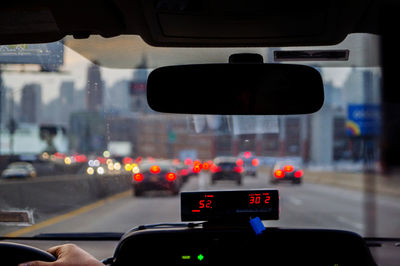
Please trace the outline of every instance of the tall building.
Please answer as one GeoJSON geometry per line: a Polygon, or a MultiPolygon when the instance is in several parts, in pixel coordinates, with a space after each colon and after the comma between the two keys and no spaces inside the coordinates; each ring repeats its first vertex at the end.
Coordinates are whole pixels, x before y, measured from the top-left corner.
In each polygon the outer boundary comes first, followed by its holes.
{"type": "Polygon", "coordinates": [[[71,113],[70,118],[70,123],[68,132],[69,138],[69,147],[70,151],[88,154],[101,154],[106,148],[106,136],[105,119],[100,113],[94,112],[80,111],[78,112],[71,113]]]}
{"type": "Polygon", "coordinates": [[[20,119],[21,122],[32,123],[39,123],[41,112],[42,99],[41,95],[42,93],[40,84],[35,83],[31,83],[24,86],[22,90],[21,100],[20,104],[21,108],[20,119]]]}
{"type": "Polygon", "coordinates": [[[104,103],[105,108],[107,112],[118,113],[125,113],[129,111],[130,109],[129,103],[130,103],[129,91],[130,81],[126,80],[120,80],[116,82],[111,86],[107,86],[106,89],[104,103]]]}
{"type": "Polygon", "coordinates": [[[87,74],[86,95],[86,107],[88,111],[93,111],[97,112],[101,110],[103,106],[103,83],[101,77],[100,69],[98,65],[94,64],[89,66],[87,74]]]}
{"type": "Polygon", "coordinates": [[[75,108],[74,95],[75,90],[74,87],[74,82],[72,81],[64,81],[61,83],[60,90],[60,95],[58,99],[58,108],[56,109],[58,113],[57,118],[54,122],[54,123],[68,127],[70,114],[77,108],[75,108]]]}
{"type": "Polygon", "coordinates": [[[60,90],[60,100],[62,104],[71,105],[73,104],[74,96],[74,82],[72,81],[64,81],[61,83],[60,90]]]}
{"type": "Polygon", "coordinates": [[[145,57],[143,57],[142,62],[138,65],[135,68],[132,81],[130,85],[130,110],[133,112],[142,112],[140,113],[149,112],[151,110],[147,103],[146,93],[147,85],[147,79],[149,72],[147,69],[147,61],[145,57]]]}

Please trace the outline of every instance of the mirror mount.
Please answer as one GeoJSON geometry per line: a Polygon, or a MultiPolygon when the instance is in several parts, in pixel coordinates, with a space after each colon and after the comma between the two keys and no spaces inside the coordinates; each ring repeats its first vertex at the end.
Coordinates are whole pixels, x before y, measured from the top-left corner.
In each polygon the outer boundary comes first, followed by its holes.
{"type": "Polygon", "coordinates": [[[232,64],[247,64],[245,63],[252,64],[263,64],[264,60],[262,55],[254,53],[240,53],[236,54],[232,54],[229,58],[229,63],[232,64]]]}

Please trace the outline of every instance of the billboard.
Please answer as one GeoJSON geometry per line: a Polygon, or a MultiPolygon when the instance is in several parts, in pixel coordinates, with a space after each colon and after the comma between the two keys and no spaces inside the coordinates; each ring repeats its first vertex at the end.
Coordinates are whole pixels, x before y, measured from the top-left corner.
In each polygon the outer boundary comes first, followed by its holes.
{"type": "Polygon", "coordinates": [[[58,42],[39,44],[24,44],[4,45],[0,45],[0,64],[37,64],[41,66],[44,71],[57,71],[59,67],[63,64],[64,56],[64,49],[63,42],[59,41],[58,42]]]}
{"type": "Polygon", "coordinates": [[[346,124],[346,131],[348,135],[353,137],[368,136],[375,136],[379,135],[380,131],[380,122],[381,112],[379,104],[348,104],[348,112],[346,124]]]}

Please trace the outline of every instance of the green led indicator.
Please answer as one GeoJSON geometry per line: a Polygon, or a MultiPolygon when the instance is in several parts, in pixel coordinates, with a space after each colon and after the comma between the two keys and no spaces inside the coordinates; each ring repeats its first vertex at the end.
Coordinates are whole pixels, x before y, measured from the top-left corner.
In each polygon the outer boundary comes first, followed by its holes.
{"type": "Polygon", "coordinates": [[[198,260],[201,261],[205,258],[204,257],[202,254],[199,254],[197,257],[198,260]]]}
{"type": "Polygon", "coordinates": [[[189,255],[183,255],[181,258],[184,260],[190,260],[191,258],[191,256],[189,255]]]}

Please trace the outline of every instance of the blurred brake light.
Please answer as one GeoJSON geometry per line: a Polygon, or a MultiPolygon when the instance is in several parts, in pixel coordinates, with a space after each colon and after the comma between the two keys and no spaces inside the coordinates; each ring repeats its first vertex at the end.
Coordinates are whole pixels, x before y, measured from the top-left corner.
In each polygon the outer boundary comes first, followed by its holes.
{"type": "Polygon", "coordinates": [[[243,172],[243,168],[241,166],[237,166],[233,168],[234,172],[238,173],[242,173],[243,172]]]}
{"type": "Polygon", "coordinates": [[[247,159],[251,157],[251,152],[248,151],[244,153],[244,157],[247,159]]]}
{"type": "Polygon", "coordinates": [[[161,170],[159,166],[158,165],[154,165],[150,167],[150,171],[152,174],[156,174],[160,173],[161,170]]]}
{"type": "Polygon", "coordinates": [[[130,157],[125,157],[122,159],[122,163],[125,164],[129,164],[133,163],[133,159],[130,157]]]}
{"type": "Polygon", "coordinates": [[[303,176],[303,172],[300,168],[300,170],[297,170],[294,174],[295,177],[298,178],[302,177],[303,176]]]}
{"type": "Polygon", "coordinates": [[[275,170],[274,175],[276,178],[283,178],[285,176],[285,172],[280,169],[276,169],[278,170],[275,170]]]}
{"type": "Polygon", "coordinates": [[[193,162],[191,158],[187,158],[184,160],[184,164],[187,165],[192,165],[193,162]]]}
{"type": "Polygon", "coordinates": [[[214,173],[221,172],[222,170],[222,168],[221,167],[214,164],[210,167],[211,172],[214,173]]]}
{"type": "Polygon", "coordinates": [[[144,181],[143,180],[143,174],[139,173],[135,174],[134,173],[133,179],[138,182],[144,181]]]}
{"type": "Polygon", "coordinates": [[[195,165],[193,168],[193,172],[195,173],[199,173],[201,170],[201,164],[199,165],[195,165]]]}
{"type": "Polygon", "coordinates": [[[239,166],[243,166],[243,159],[239,159],[241,158],[237,159],[236,163],[238,167],[239,166]]]}
{"type": "Polygon", "coordinates": [[[284,171],[289,173],[294,171],[294,167],[291,165],[285,165],[283,169],[284,171]]]}
{"type": "Polygon", "coordinates": [[[255,167],[257,167],[259,164],[259,160],[256,158],[255,157],[252,161],[252,165],[255,167]]]}
{"type": "Polygon", "coordinates": [[[210,166],[207,162],[205,162],[202,164],[202,168],[205,170],[208,170],[210,166]]]}
{"type": "Polygon", "coordinates": [[[169,173],[167,173],[166,178],[169,182],[170,180],[170,182],[175,180],[176,178],[176,174],[171,172],[169,173]]]}
{"type": "Polygon", "coordinates": [[[189,171],[186,169],[182,169],[181,171],[181,175],[185,176],[189,174],[189,171]]]}

